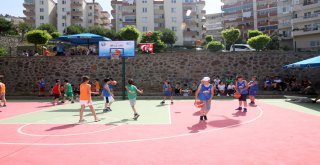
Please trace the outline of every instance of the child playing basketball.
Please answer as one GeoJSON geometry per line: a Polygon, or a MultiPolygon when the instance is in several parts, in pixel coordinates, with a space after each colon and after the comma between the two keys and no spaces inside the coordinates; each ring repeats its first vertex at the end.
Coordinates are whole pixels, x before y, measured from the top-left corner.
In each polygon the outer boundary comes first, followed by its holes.
{"type": "Polygon", "coordinates": [[[202,79],[202,83],[199,86],[195,94],[195,105],[199,99],[204,104],[201,109],[200,111],[201,115],[200,117],[200,121],[205,120],[207,120],[207,115],[211,108],[211,101],[214,95],[214,89],[215,87],[211,84],[210,83],[210,79],[209,77],[205,77],[202,79]]]}
{"type": "MultiPolygon", "coordinates": [[[[87,83],[89,83],[89,77],[87,76],[83,76],[82,79],[82,84],[80,86],[80,106],[81,104],[80,113],[80,118],[79,123],[81,123],[85,121],[83,118],[83,113],[86,106],[90,106],[89,107],[94,117],[94,121],[97,122],[101,120],[97,118],[95,111],[92,105],[92,100],[91,93],[92,95],[91,89],[91,85],[87,83]]],[[[94,93],[95,95],[95,92],[94,93]]]]}
{"type": "Polygon", "coordinates": [[[129,85],[126,86],[127,94],[128,94],[128,98],[130,102],[131,107],[134,113],[134,115],[133,119],[136,120],[137,120],[140,115],[137,112],[135,108],[136,100],[137,96],[137,92],[141,94],[143,93],[143,90],[139,90],[134,84],[134,83],[133,79],[129,79],[128,82],[129,85]]]}
{"type": "Polygon", "coordinates": [[[101,96],[104,98],[105,102],[105,107],[103,111],[104,112],[108,112],[112,111],[110,107],[111,105],[111,101],[113,100],[109,100],[110,96],[112,96],[111,89],[110,91],[109,84],[111,83],[110,79],[104,79],[104,83],[105,83],[103,87],[102,94],[101,96]]]}
{"type": "Polygon", "coordinates": [[[97,95],[98,97],[100,93],[100,89],[101,87],[100,86],[99,79],[96,79],[94,83],[95,88],[95,92],[99,93],[97,95]]]}
{"type": "Polygon", "coordinates": [[[169,81],[167,79],[164,83],[163,88],[164,98],[162,102],[161,103],[161,104],[165,104],[166,97],[170,97],[171,101],[171,104],[173,104],[172,93],[172,88],[169,81]]]}
{"type": "Polygon", "coordinates": [[[249,89],[249,98],[251,102],[250,101],[249,105],[255,107],[257,106],[255,103],[255,97],[257,93],[258,89],[258,84],[257,77],[255,76],[253,76],[251,81],[248,83],[249,89]]]}
{"type": "Polygon", "coordinates": [[[59,81],[57,78],[56,83],[52,89],[52,95],[54,96],[53,105],[58,104],[59,99],[61,94],[60,89],[60,79],[59,81]]]}
{"type": "MultiPolygon", "coordinates": [[[[1,78],[0,81],[0,98],[3,103],[3,107],[6,107],[6,100],[5,96],[6,90],[5,84],[1,81],[1,78]]],[[[1,103],[0,105],[1,107],[1,103]]]]}
{"type": "Polygon", "coordinates": [[[243,112],[247,112],[247,101],[246,101],[248,94],[248,84],[246,80],[245,79],[244,81],[242,76],[238,76],[237,78],[236,87],[236,91],[241,94],[240,98],[239,99],[239,107],[236,109],[234,110],[242,110],[242,102],[244,105],[243,112]]]}
{"type": "Polygon", "coordinates": [[[62,103],[64,103],[66,99],[70,100],[72,104],[73,102],[74,104],[74,98],[72,86],[67,79],[66,81],[65,79],[64,83],[66,96],[64,97],[63,95],[63,99],[62,103]]]}

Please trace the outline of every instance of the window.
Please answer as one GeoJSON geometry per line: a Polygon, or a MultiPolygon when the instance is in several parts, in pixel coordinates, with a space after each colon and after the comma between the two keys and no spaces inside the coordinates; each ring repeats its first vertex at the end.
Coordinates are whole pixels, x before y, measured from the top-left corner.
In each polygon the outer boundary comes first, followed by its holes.
{"type": "Polygon", "coordinates": [[[92,10],[92,6],[89,6],[89,9],[92,10]]]}
{"type": "Polygon", "coordinates": [[[44,1],[42,0],[40,2],[41,5],[44,5],[44,1]]]}
{"type": "Polygon", "coordinates": [[[145,26],[143,26],[143,32],[147,32],[148,30],[149,29],[145,26]]]}
{"type": "Polygon", "coordinates": [[[287,8],[285,7],[282,8],[282,13],[287,13],[287,8]]]}
{"type": "Polygon", "coordinates": [[[65,23],[62,23],[62,27],[66,26],[65,25],[65,23]]]}
{"type": "Polygon", "coordinates": [[[147,0],[142,0],[142,3],[147,3],[147,0]]]}
{"type": "Polygon", "coordinates": [[[40,8],[40,12],[44,12],[44,8],[40,8]]]}
{"type": "Polygon", "coordinates": [[[310,45],[311,47],[315,47],[316,45],[316,41],[310,41],[310,45]]]}
{"type": "Polygon", "coordinates": [[[65,8],[62,8],[62,12],[65,12],[65,8]]]}
{"type": "Polygon", "coordinates": [[[66,4],[66,0],[63,0],[62,3],[62,4],[66,4]]]}
{"type": "Polygon", "coordinates": [[[40,20],[44,20],[44,16],[40,16],[40,20]]]}
{"type": "Polygon", "coordinates": [[[177,32],[177,27],[172,27],[172,31],[177,32]]]}
{"type": "Polygon", "coordinates": [[[92,23],[92,20],[90,19],[89,18],[88,23],[92,23]]]}
{"type": "Polygon", "coordinates": [[[66,19],[66,18],[65,14],[63,17],[62,15],[62,19],[66,19]]]}
{"type": "Polygon", "coordinates": [[[164,6],[159,6],[159,10],[164,10],[164,6]]]}
{"type": "Polygon", "coordinates": [[[142,21],[143,23],[147,23],[148,22],[148,18],[146,17],[142,17],[142,21]]]}
{"type": "Polygon", "coordinates": [[[172,22],[177,22],[177,18],[176,17],[172,17],[172,22]]]}
{"type": "Polygon", "coordinates": [[[122,10],[122,6],[118,6],[118,10],[121,11],[122,10]]]}
{"type": "Polygon", "coordinates": [[[176,8],[171,8],[171,13],[176,13],[176,8]]]}
{"type": "Polygon", "coordinates": [[[92,16],[93,14],[91,12],[87,15],[89,16],[92,16]]]}
{"type": "Polygon", "coordinates": [[[142,8],[142,12],[145,13],[147,13],[147,8],[142,8]]]}
{"type": "Polygon", "coordinates": [[[176,3],[176,0],[171,0],[171,3],[176,3]]]}

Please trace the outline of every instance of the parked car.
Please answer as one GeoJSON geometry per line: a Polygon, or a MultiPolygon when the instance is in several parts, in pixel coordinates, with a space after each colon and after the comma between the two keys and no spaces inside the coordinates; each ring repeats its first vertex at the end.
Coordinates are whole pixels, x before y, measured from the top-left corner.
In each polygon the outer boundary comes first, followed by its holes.
{"type": "MultiPolygon", "coordinates": [[[[236,51],[256,51],[256,50],[252,48],[247,44],[234,44],[235,50],[236,51]]],[[[230,49],[230,51],[233,51],[233,46],[231,46],[230,49]]]]}

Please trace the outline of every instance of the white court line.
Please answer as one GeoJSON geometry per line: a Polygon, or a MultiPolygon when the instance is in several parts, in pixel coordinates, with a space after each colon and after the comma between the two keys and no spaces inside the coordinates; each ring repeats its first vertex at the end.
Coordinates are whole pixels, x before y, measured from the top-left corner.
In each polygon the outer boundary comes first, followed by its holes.
{"type": "Polygon", "coordinates": [[[184,133],[184,134],[168,136],[151,138],[145,138],[141,139],[127,140],[115,141],[97,142],[77,143],[23,143],[5,142],[0,142],[0,144],[5,145],[22,145],[41,146],[67,146],[86,145],[92,145],[111,144],[127,143],[138,142],[151,141],[160,140],[164,140],[174,138],[190,136],[208,133],[226,129],[251,123],[257,120],[263,116],[263,111],[259,106],[257,107],[259,110],[259,115],[256,117],[248,121],[243,122],[241,123],[228,126],[219,128],[211,129],[206,131],[202,131],[197,133],[184,133]]]}
{"type": "Polygon", "coordinates": [[[169,124],[171,125],[172,124],[171,113],[171,105],[169,105],[167,110],[168,110],[169,115],[168,113],[169,117],[169,124]]]}

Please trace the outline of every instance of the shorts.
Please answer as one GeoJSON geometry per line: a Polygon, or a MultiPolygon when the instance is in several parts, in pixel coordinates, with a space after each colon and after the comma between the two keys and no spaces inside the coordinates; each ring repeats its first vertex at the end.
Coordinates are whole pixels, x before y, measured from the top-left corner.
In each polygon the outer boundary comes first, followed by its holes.
{"type": "Polygon", "coordinates": [[[164,96],[171,96],[172,95],[171,92],[164,92],[164,96]]]}
{"type": "Polygon", "coordinates": [[[100,92],[100,89],[96,89],[96,92],[100,92]]]}
{"type": "Polygon", "coordinates": [[[0,100],[5,100],[5,94],[1,94],[0,96],[0,100]]]}
{"type": "Polygon", "coordinates": [[[71,92],[67,92],[66,95],[66,97],[73,97],[73,93],[71,92]]]}
{"type": "Polygon", "coordinates": [[[132,99],[129,99],[130,104],[132,107],[136,105],[136,98],[132,99]]]}
{"type": "Polygon", "coordinates": [[[104,99],[105,103],[109,103],[109,98],[106,96],[104,96],[104,99]]]}
{"type": "Polygon", "coordinates": [[[250,91],[249,92],[249,96],[256,96],[257,95],[257,91],[256,90],[252,90],[250,91]]]}
{"type": "Polygon", "coordinates": [[[246,101],[248,94],[241,94],[240,99],[239,97],[239,101],[246,101]]]}
{"type": "Polygon", "coordinates": [[[45,88],[44,87],[40,87],[39,90],[39,92],[45,92],[45,88]]]}
{"type": "Polygon", "coordinates": [[[89,101],[87,100],[80,100],[80,105],[83,105],[88,106],[92,105],[92,101],[87,102],[89,101]]]}
{"type": "Polygon", "coordinates": [[[202,108],[201,109],[201,110],[208,111],[211,109],[211,100],[201,100],[204,104],[202,108]]]}
{"type": "Polygon", "coordinates": [[[55,99],[56,99],[60,98],[60,94],[53,94],[54,98],[55,99]]]}

